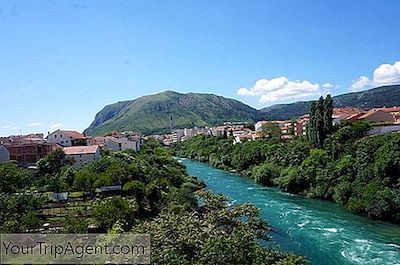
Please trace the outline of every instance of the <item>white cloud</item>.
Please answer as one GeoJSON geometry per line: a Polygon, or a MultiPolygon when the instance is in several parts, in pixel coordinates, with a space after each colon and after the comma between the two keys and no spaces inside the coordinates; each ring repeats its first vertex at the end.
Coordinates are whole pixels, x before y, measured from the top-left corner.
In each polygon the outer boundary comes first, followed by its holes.
{"type": "Polygon", "coordinates": [[[317,83],[314,84],[306,80],[302,81],[297,80],[293,81],[289,80],[287,77],[281,76],[283,77],[274,78],[270,80],[264,79],[257,80],[254,86],[250,88],[242,88],[238,89],[237,94],[241,96],[256,96],[260,97],[259,102],[263,104],[270,102],[282,101],[298,99],[314,96],[318,96],[323,94],[329,89],[334,87],[332,84],[328,83],[321,85],[317,83]]]}
{"type": "Polygon", "coordinates": [[[393,65],[389,64],[383,64],[376,68],[373,73],[372,80],[366,76],[361,76],[356,80],[352,84],[350,88],[353,91],[358,91],[374,87],[386,85],[400,84],[400,61],[396,61],[393,65]]]}
{"type": "Polygon", "coordinates": [[[4,129],[7,129],[11,127],[9,125],[5,125],[1,127],[4,129]]]}
{"type": "Polygon", "coordinates": [[[13,130],[19,130],[20,128],[16,126],[11,129],[13,130]]]}
{"type": "Polygon", "coordinates": [[[56,123],[49,126],[52,128],[58,128],[62,126],[62,123],[56,123]]]}
{"type": "Polygon", "coordinates": [[[322,88],[329,89],[331,89],[335,87],[335,86],[329,83],[326,83],[322,85],[322,88]]]}
{"type": "Polygon", "coordinates": [[[28,127],[38,127],[43,125],[43,123],[41,122],[36,122],[32,123],[30,123],[29,122],[28,127]]]}

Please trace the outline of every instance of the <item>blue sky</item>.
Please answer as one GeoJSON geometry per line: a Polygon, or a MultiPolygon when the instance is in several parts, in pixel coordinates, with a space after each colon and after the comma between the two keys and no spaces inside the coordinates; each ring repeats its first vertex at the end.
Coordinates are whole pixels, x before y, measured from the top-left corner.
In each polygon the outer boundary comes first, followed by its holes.
{"type": "Polygon", "coordinates": [[[98,111],[107,104],[169,89],[181,92],[207,92],[238,99],[254,107],[259,108],[278,103],[317,98],[319,94],[329,93],[336,94],[365,89],[378,85],[400,82],[400,38],[400,21],[398,17],[400,1],[255,1],[115,1],[52,1],[16,1],[0,0],[0,135],[34,132],[47,132],[59,128],[83,130],[89,125],[98,111]]]}

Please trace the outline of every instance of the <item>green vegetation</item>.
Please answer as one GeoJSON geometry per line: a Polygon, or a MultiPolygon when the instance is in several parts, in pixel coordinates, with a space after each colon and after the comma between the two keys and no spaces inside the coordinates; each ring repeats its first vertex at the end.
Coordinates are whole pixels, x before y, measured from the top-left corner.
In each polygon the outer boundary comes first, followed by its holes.
{"type": "Polygon", "coordinates": [[[194,211],[187,211],[179,214],[173,213],[163,213],[153,220],[144,222],[134,228],[132,232],[141,233],[148,233],[152,235],[152,262],[156,264],[200,264],[205,265],[224,264],[294,264],[305,264],[305,259],[296,255],[283,253],[259,246],[259,242],[270,240],[267,234],[269,228],[267,223],[259,218],[259,210],[250,204],[236,205],[228,208],[227,199],[223,196],[218,196],[202,191],[197,194],[204,203],[194,211]]]}
{"type": "Polygon", "coordinates": [[[260,113],[256,110],[236,100],[229,99],[211,94],[202,94],[194,93],[182,94],[169,91],[157,94],[141,97],[135,100],[120,102],[107,106],[97,114],[93,122],[85,132],[90,135],[100,135],[114,130],[129,131],[138,131],[147,134],[157,134],[170,132],[171,122],[174,128],[195,127],[203,127],[207,125],[215,125],[220,124],[226,121],[245,121],[253,122],[261,118],[260,113]]]}
{"type": "Polygon", "coordinates": [[[40,232],[45,222],[54,228],[53,233],[85,233],[89,231],[116,233],[128,232],[139,233],[149,233],[151,237],[152,255],[151,259],[154,264],[291,264],[306,264],[305,258],[289,253],[285,253],[262,246],[263,242],[271,239],[267,236],[269,229],[267,222],[259,219],[259,210],[250,204],[229,206],[225,197],[203,191],[204,184],[186,175],[184,167],[172,157],[170,150],[164,148],[157,142],[149,139],[139,152],[130,151],[116,152],[104,151],[100,160],[90,163],[79,169],[72,168],[70,162],[61,150],[57,150],[38,162],[38,171],[29,172],[12,164],[0,164],[0,233],[21,232],[40,232]],[[67,191],[71,196],[66,202],[48,198],[49,193],[67,191]],[[98,189],[106,185],[117,185],[121,190],[103,192],[98,189]]]}
{"type": "MultiPolygon", "coordinates": [[[[387,107],[392,106],[400,106],[400,85],[393,85],[391,86],[384,86],[365,91],[345,94],[333,97],[333,102],[336,107],[348,107],[350,106],[364,109],[368,109],[385,106],[387,107]]],[[[302,102],[297,102],[289,104],[281,104],[275,105],[261,109],[260,111],[264,113],[264,116],[271,120],[284,120],[303,115],[308,113],[312,103],[312,101],[304,101],[302,102]]]]}
{"type": "Polygon", "coordinates": [[[275,140],[261,139],[234,145],[231,139],[224,139],[220,137],[199,136],[177,144],[173,147],[177,156],[184,157],[210,163],[214,166],[228,170],[235,170],[251,178],[264,185],[272,185],[277,186],[288,192],[304,195],[313,198],[332,200],[344,206],[351,211],[374,218],[400,223],[400,134],[396,133],[366,137],[363,137],[369,125],[365,123],[355,123],[353,124],[345,124],[332,129],[332,133],[326,137],[322,149],[313,148],[313,143],[302,137],[285,140],[275,140]]]}

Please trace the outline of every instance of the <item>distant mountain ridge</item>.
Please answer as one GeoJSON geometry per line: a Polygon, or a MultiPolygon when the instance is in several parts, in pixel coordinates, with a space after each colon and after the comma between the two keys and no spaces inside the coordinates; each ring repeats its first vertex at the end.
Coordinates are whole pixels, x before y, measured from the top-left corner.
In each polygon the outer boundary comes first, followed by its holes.
{"type": "Polygon", "coordinates": [[[170,132],[170,127],[172,121],[172,128],[179,128],[212,125],[216,125],[226,121],[244,121],[253,122],[261,118],[261,113],[257,110],[239,101],[211,94],[192,93],[184,94],[170,91],[160,93],[141,97],[134,100],[125,101],[105,106],[96,116],[93,122],[84,132],[89,135],[100,135],[114,130],[131,131],[136,131],[148,134],[157,134],[170,132]]]}
{"type": "MultiPolygon", "coordinates": [[[[334,106],[339,108],[344,107],[357,107],[366,110],[378,107],[400,106],[400,85],[392,85],[390,86],[384,86],[364,91],[344,94],[333,97],[334,106]]],[[[308,113],[310,105],[314,101],[302,101],[289,104],[279,104],[261,109],[260,112],[265,114],[266,119],[273,120],[284,120],[294,118],[308,113]]]]}
{"type": "MultiPolygon", "coordinates": [[[[97,113],[93,122],[84,132],[89,135],[101,135],[114,130],[127,131],[137,131],[146,134],[158,134],[170,132],[170,124],[174,128],[185,128],[217,125],[227,121],[234,121],[253,122],[264,119],[269,120],[284,120],[298,117],[308,112],[311,101],[297,102],[290,104],[280,104],[257,110],[237,100],[226,98],[212,94],[192,93],[184,94],[170,91],[141,97],[133,100],[123,101],[105,106],[101,111],[97,113]]],[[[367,110],[375,107],[390,106],[400,106],[400,85],[380,87],[365,91],[345,94],[333,97],[335,107],[357,107],[367,110]]]]}

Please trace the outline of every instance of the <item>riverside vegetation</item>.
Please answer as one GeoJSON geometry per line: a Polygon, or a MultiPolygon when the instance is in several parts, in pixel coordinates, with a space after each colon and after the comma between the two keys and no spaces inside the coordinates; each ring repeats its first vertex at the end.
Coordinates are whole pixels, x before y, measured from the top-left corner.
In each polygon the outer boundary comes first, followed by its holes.
{"type": "Polygon", "coordinates": [[[371,217],[400,224],[400,133],[371,136],[364,136],[370,124],[364,122],[348,123],[332,127],[331,123],[332,99],[328,96],[325,100],[322,98],[311,105],[310,122],[308,137],[294,137],[284,141],[278,135],[271,133],[272,129],[267,128],[266,138],[234,145],[232,140],[227,135],[218,137],[212,136],[198,136],[172,146],[176,155],[209,163],[213,166],[227,170],[234,170],[253,179],[257,182],[267,186],[277,186],[288,192],[302,195],[313,198],[332,200],[342,205],[353,212],[371,217]]]}
{"type": "Polygon", "coordinates": [[[45,222],[57,223],[58,229],[53,230],[54,233],[87,233],[89,225],[94,225],[102,232],[115,233],[130,232],[151,234],[151,259],[153,264],[292,264],[306,264],[306,259],[300,256],[275,250],[262,246],[261,242],[270,240],[268,235],[269,227],[268,223],[259,217],[259,210],[251,204],[239,204],[231,207],[224,196],[216,195],[204,190],[204,184],[187,175],[183,166],[173,159],[171,153],[157,142],[148,140],[140,152],[104,152],[100,160],[90,163],[79,169],[72,168],[70,161],[61,150],[55,151],[38,162],[38,170],[33,172],[20,168],[12,163],[0,164],[0,233],[36,232],[45,222]],[[51,202],[48,195],[53,192],[69,192],[71,198],[66,202],[51,202]],[[117,194],[103,194],[97,189],[103,185],[122,185],[122,190],[117,194]],[[58,207],[48,210],[49,206],[54,204],[58,207]]]}

